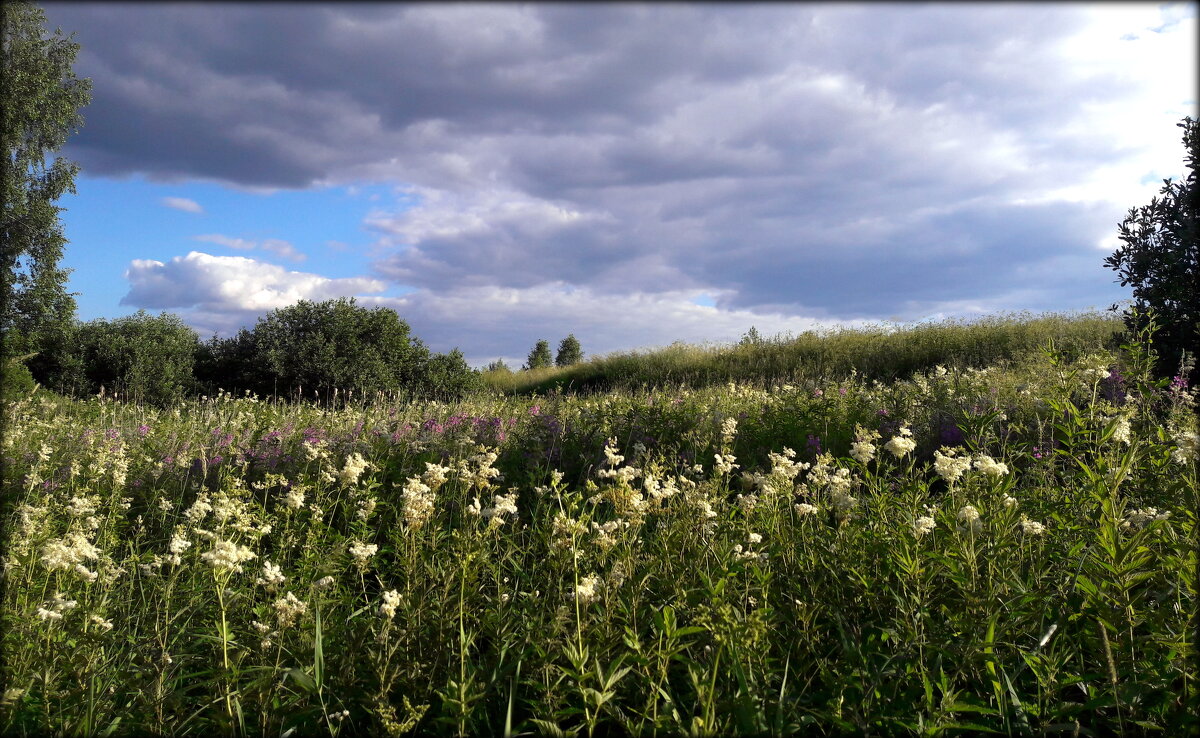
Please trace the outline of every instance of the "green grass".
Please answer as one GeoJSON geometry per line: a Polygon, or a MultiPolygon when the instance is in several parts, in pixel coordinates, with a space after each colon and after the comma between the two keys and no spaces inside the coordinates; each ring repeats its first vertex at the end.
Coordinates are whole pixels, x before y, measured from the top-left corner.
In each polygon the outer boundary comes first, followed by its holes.
{"type": "Polygon", "coordinates": [[[1091,351],[1085,340],[1066,355],[1018,351],[1001,367],[933,369],[884,382],[862,372],[782,381],[625,389],[591,394],[481,394],[456,404],[370,405],[331,409],[223,396],[162,409],[34,392],[8,407],[4,435],[3,731],[7,734],[337,735],[618,734],[638,735],[1076,733],[1196,732],[1197,478],[1195,396],[1150,379],[1144,350],[1091,351]],[[953,483],[947,457],[974,462],[953,483]]]}
{"type": "Polygon", "coordinates": [[[1010,314],[991,316],[974,321],[947,321],[903,327],[884,325],[784,336],[731,346],[695,346],[681,343],[653,351],[617,353],[591,359],[573,367],[514,372],[489,372],[484,375],[485,384],[502,392],[546,392],[556,388],[577,392],[607,391],[612,389],[679,385],[698,386],[729,382],[763,385],[848,376],[852,370],[871,379],[890,380],[941,365],[952,368],[987,367],[1035,353],[1050,340],[1065,357],[1076,357],[1096,351],[1114,349],[1123,327],[1120,318],[1107,312],[1060,314],[1010,314]]]}

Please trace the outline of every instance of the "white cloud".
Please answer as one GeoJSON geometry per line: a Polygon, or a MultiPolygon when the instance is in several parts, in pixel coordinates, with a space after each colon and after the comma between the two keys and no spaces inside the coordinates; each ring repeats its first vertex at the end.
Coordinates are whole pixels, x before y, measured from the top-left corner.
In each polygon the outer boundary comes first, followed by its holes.
{"type": "Polygon", "coordinates": [[[200,204],[193,200],[187,198],[177,197],[163,197],[161,202],[164,206],[182,211],[199,214],[204,214],[204,209],[200,204]]]}
{"type": "Polygon", "coordinates": [[[307,255],[298,251],[292,244],[286,241],[278,239],[267,239],[261,243],[262,249],[287,259],[300,262],[307,259],[307,255]]]}
{"type": "Polygon", "coordinates": [[[310,273],[290,271],[276,265],[241,256],[219,256],[193,251],[183,257],[174,257],[168,262],[134,259],[124,274],[131,287],[120,304],[153,309],[190,309],[212,314],[230,316],[230,321],[222,328],[235,328],[246,314],[260,314],[305,300],[316,301],[383,291],[387,286],[379,280],[364,278],[333,279],[310,273]]]}
{"type": "Polygon", "coordinates": [[[253,250],[256,246],[255,242],[239,238],[235,238],[217,234],[206,234],[194,236],[192,240],[215,244],[238,250],[253,250]]]}

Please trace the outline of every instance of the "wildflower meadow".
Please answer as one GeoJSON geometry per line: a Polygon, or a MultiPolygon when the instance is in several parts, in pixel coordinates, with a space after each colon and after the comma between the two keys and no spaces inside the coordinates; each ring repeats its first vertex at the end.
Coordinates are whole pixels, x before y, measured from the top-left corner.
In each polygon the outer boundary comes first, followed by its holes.
{"type": "Polygon", "coordinates": [[[7,406],[3,439],[3,731],[12,735],[727,735],[1196,734],[1197,724],[1197,395],[1183,380],[1152,380],[1145,341],[1068,358],[1049,347],[992,367],[936,366],[885,383],[855,373],[763,382],[524,395],[480,391],[458,402],[367,403],[322,407],[223,394],[158,408],[98,398],[77,401],[38,389],[7,406]]]}

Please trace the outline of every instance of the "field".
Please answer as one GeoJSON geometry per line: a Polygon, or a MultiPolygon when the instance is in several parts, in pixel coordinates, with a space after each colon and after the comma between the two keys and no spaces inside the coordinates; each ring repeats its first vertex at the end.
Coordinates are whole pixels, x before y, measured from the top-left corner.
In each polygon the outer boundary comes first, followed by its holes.
{"type": "Polygon", "coordinates": [[[7,734],[518,735],[974,734],[1197,734],[1197,489],[1196,397],[1181,381],[1152,381],[1144,343],[1075,345],[1042,351],[1008,341],[982,352],[961,348],[944,367],[931,363],[945,336],[927,346],[898,340],[892,372],[852,336],[826,343],[829,362],[788,374],[783,343],[706,358],[612,357],[604,392],[482,393],[457,403],[300,406],[222,395],[163,409],[98,399],[72,400],[40,390],[6,408],[4,435],[3,731],[7,734]],[[687,367],[657,385],[632,368],[617,382],[610,368],[622,362],[687,367]]]}

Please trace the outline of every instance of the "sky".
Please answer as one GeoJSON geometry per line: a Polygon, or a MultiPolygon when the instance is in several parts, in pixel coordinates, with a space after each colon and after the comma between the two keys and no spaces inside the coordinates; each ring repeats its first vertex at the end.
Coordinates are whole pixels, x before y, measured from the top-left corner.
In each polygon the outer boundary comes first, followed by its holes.
{"type": "Polygon", "coordinates": [[[734,342],[752,326],[767,336],[838,327],[1100,309],[1131,296],[1102,261],[1118,246],[1117,223],[1184,172],[1180,120],[1197,116],[1197,3],[710,4],[68,3],[43,3],[48,22],[81,43],[74,72],[93,81],[83,127],[59,153],[82,166],[76,193],[59,201],[80,319],[115,318],[140,310],[177,313],[203,337],[226,336],[295,301],[354,297],[360,305],[393,307],[433,351],[460,349],[475,367],[499,358],[518,367],[539,338],[556,344],[573,332],[587,356],[687,343],[734,342]]]}

